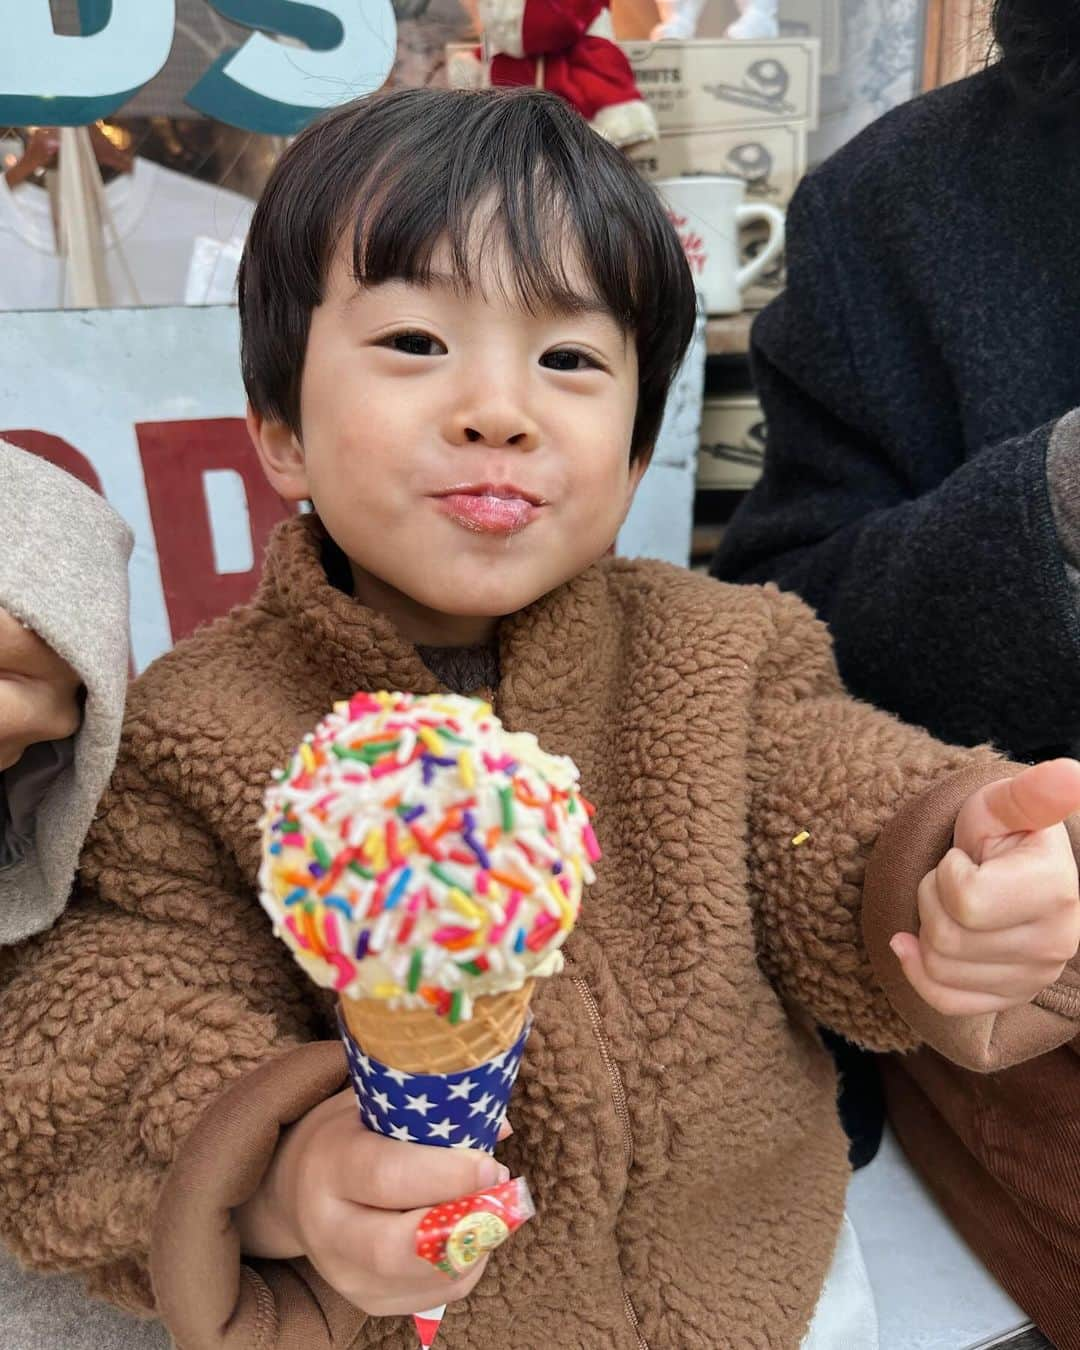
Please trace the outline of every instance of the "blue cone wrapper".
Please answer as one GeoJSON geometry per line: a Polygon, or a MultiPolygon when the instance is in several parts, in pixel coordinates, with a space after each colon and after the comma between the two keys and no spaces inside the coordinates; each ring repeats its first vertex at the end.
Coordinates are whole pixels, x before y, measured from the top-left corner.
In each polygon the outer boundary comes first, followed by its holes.
{"type": "Polygon", "coordinates": [[[530,1016],[516,1042],[508,1050],[475,1068],[447,1074],[411,1074],[389,1067],[363,1053],[339,1013],[339,1025],[346,1050],[351,1080],[364,1124],[385,1137],[435,1146],[494,1151],[531,1027],[530,1016]]]}

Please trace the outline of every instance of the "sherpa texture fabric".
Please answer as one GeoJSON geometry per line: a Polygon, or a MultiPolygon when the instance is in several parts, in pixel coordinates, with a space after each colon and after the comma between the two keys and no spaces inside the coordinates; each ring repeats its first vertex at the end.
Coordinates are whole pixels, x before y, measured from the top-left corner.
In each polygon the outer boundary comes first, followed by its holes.
{"type": "Polygon", "coordinates": [[[125,524],[100,496],[70,475],[38,457],[0,440],[0,497],[7,521],[0,537],[0,606],[34,630],[78,672],[86,688],[84,720],[72,747],[35,747],[5,775],[14,802],[19,799],[13,788],[20,772],[36,773],[49,783],[29,822],[26,840],[10,841],[18,860],[0,869],[0,945],[21,940],[51,924],[68,900],[79,854],[96,806],[111,774],[119,740],[128,673],[128,598],[127,565],[132,539],[125,524]]]}
{"type": "MultiPolygon", "coordinates": [[[[1016,1016],[943,1022],[906,1000],[901,1017],[871,967],[895,928],[914,926],[916,880],[937,861],[958,806],[972,786],[1010,770],[987,752],[950,749],[843,694],[824,630],[799,601],[770,589],[728,587],[658,563],[606,560],[500,625],[496,710],[511,729],[531,729],[551,752],[572,754],[594,802],[604,858],[567,951],[569,969],[537,990],[534,1029],[510,1110],[515,1132],[499,1153],[533,1188],[539,1215],[497,1253],[475,1294],[449,1310],[439,1337],[446,1350],[555,1346],[572,1350],[704,1350],[721,1345],[796,1350],[815,1305],[840,1223],[848,1172],[831,1063],[809,1028],[817,1020],[881,1049],[907,1049],[927,1033],[943,1051],[985,1069],[1063,1042],[1077,1031],[1051,991],[1016,1016]],[[925,793],[929,830],[889,825],[897,810],[925,793]]],[[[255,897],[261,798],[271,772],[335,700],[363,687],[435,692],[438,680],[389,623],[328,582],[319,521],[302,516],[278,528],[257,600],[175,648],[133,688],[118,767],[84,856],[80,896],[54,930],[17,953],[0,991],[0,1233],[28,1263],[82,1271],[92,1290],[126,1307],[160,1314],[182,1350],[413,1350],[410,1319],[368,1319],[332,1292],[306,1262],[242,1262],[228,1212],[255,1191],[281,1128],[346,1082],[328,1003],[274,937],[255,897]]]]}

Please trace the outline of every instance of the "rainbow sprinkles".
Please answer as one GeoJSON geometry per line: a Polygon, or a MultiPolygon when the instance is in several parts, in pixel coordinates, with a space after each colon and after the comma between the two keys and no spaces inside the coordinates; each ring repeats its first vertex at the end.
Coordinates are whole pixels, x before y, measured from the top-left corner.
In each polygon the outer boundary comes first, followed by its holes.
{"type": "Polygon", "coordinates": [[[287,769],[279,773],[266,794],[259,896],[280,935],[312,979],[350,999],[375,998],[400,1007],[432,1008],[455,1023],[470,1017],[473,998],[519,988],[530,978],[555,974],[562,966],[561,946],[576,920],[584,887],[601,852],[591,822],[593,809],[578,792],[578,770],[570,758],[545,754],[531,734],[506,732],[488,704],[456,695],[419,696],[380,692],[358,694],[335,708],[300,745],[287,769]]]}

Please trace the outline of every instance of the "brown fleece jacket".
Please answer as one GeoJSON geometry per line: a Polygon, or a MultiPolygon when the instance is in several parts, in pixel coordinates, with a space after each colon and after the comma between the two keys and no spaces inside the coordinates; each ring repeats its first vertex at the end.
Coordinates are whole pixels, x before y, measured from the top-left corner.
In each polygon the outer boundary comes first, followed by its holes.
{"type": "MultiPolygon", "coordinates": [[[[496,709],[510,729],[532,729],[550,751],[573,755],[595,804],[604,859],[568,948],[569,970],[537,990],[536,1023],[510,1110],[515,1132],[500,1155],[531,1183],[539,1214],[496,1253],[476,1292],[449,1310],[439,1338],[443,1350],[520,1346],[623,1350],[798,1346],[830,1260],[848,1177],[830,1062],[808,1027],[816,1019],[881,1050],[913,1047],[921,1038],[977,1069],[1015,1061],[1071,1039],[1077,1027],[1057,989],[1013,1014],[952,1022],[929,1013],[906,988],[885,945],[893,930],[914,927],[916,883],[941,857],[957,807],[973,786],[1007,771],[986,752],[950,749],[843,694],[824,630],[799,601],[772,590],[724,586],[660,564],[607,560],[502,624],[496,709]],[[909,821],[895,814],[923,794],[909,821]]],[[[26,945],[0,993],[0,1233],[32,1265],[83,1270],[91,1289],[129,1308],[157,1311],[184,1350],[412,1350],[410,1320],[368,1318],[345,1303],[303,1262],[242,1261],[227,1212],[253,1194],[282,1126],[343,1086],[345,1069],[326,1003],[275,938],[254,897],[261,795],[271,770],[336,699],[362,687],[434,692],[438,681],[389,623],[329,584],[318,522],[308,516],[279,528],[257,599],[180,646],[145,674],[131,696],[120,762],[85,854],[81,897],[51,933],[26,945]]]]}

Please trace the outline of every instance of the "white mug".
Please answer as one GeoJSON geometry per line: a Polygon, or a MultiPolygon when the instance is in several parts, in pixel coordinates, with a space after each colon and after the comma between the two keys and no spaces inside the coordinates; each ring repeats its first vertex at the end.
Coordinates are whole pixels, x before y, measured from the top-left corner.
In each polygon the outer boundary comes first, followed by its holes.
{"type": "Polygon", "coordinates": [[[678,233],[708,315],[734,314],[742,311],[742,291],[765,271],[784,245],[785,220],[784,211],[769,203],[745,203],[746,182],[737,176],[702,175],[656,181],[654,185],[660,193],[668,215],[678,233]],[[769,239],[761,251],[750,261],[740,267],[738,230],[741,225],[763,219],[769,226],[769,239]]]}

